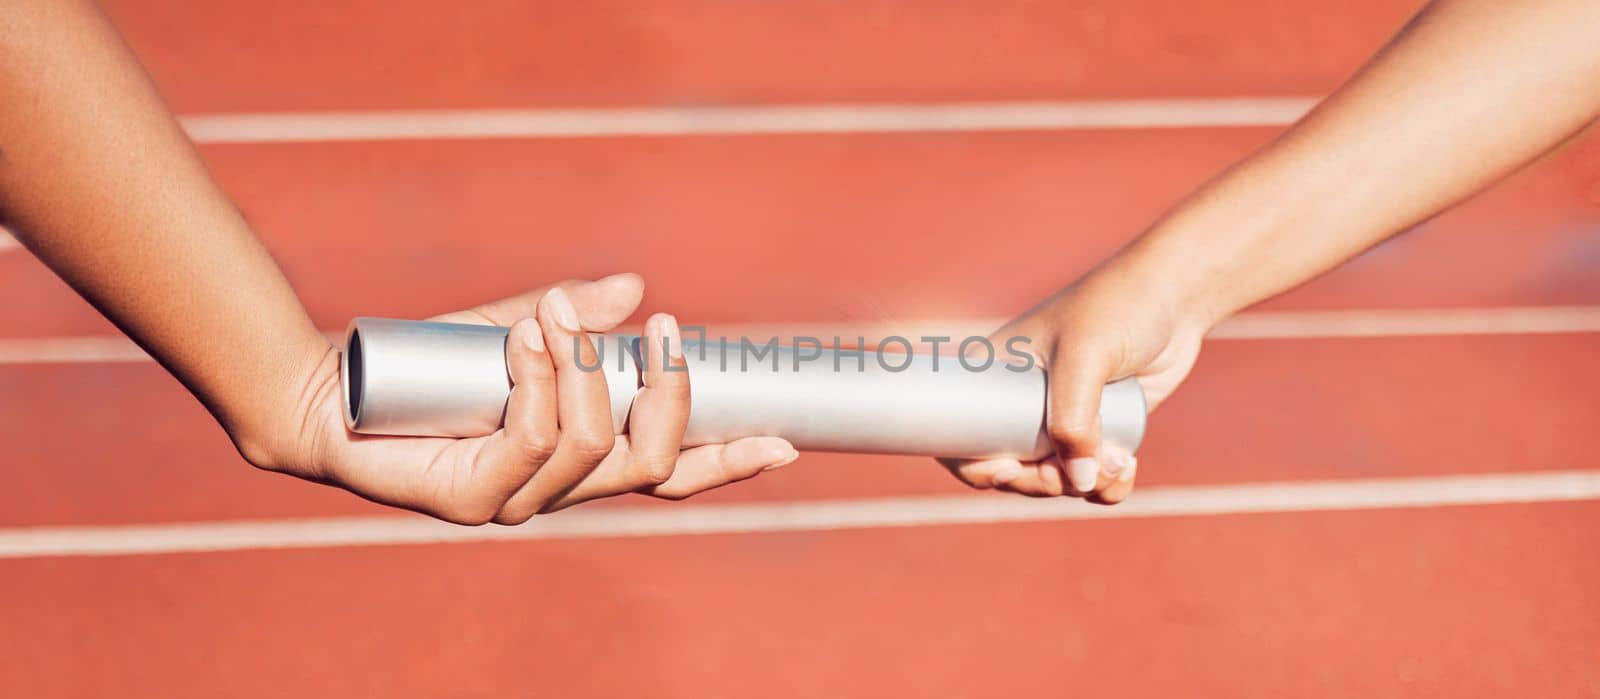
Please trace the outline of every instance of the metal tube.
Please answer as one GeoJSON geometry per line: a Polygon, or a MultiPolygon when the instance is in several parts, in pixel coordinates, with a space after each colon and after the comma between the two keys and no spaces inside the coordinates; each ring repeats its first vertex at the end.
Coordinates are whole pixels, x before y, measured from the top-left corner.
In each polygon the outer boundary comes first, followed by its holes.
{"type": "MultiPolygon", "coordinates": [[[[964,364],[956,357],[818,348],[687,342],[684,353],[690,375],[692,402],[685,447],[764,435],[785,437],[802,450],[878,453],[975,458],[995,457],[1040,458],[1050,453],[1043,431],[1047,390],[1046,374],[1036,367],[1021,371],[997,361],[986,367],[964,364]]],[[[488,434],[499,427],[510,386],[504,359],[505,328],[358,317],[347,332],[343,369],[347,425],[354,431],[369,434],[464,437],[488,434]]],[[[639,383],[635,335],[595,335],[611,395],[614,426],[620,434],[639,383]]],[[[1133,451],[1142,441],[1146,413],[1143,393],[1133,380],[1107,385],[1100,404],[1103,438],[1133,451]]]]}
{"type": "MultiPolygon", "coordinates": [[[[505,345],[509,330],[505,327],[357,317],[347,328],[341,372],[346,426],[354,432],[378,435],[467,437],[487,435],[500,427],[512,384],[505,363],[505,345]]],[[[615,431],[622,433],[639,378],[630,354],[616,353],[598,370],[606,372],[615,431]]],[[[597,343],[603,336],[592,336],[597,343]]]]}

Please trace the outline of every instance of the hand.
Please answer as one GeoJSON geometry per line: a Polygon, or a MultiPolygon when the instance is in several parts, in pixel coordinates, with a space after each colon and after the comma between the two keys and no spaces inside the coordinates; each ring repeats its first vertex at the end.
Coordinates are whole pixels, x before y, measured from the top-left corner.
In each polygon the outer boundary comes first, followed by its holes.
{"type": "Polygon", "coordinates": [[[1131,493],[1138,463],[1126,449],[1100,440],[1099,412],[1100,392],[1107,382],[1136,376],[1152,411],[1176,389],[1196,362],[1202,339],[1212,324],[1209,315],[1158,274],[1143,273],[1127,258],[1114,258],[1102,267],[995,332],[990,338],[998,345],[1013,337],[1029,338],[1026,346],[1048,373],[1050,389],[1046,428],[1056,453],[1044,461],[1025,463],[1010,459],[978,461],[940,460],[955,476],[975,488],[992,488],[1036,496],[1076,495],[1101,504],[1119,503],[1131,493]]]}
{"type": "Polygon", "coordinates": [[[371,436],[348,432],[342,417],[338,351],[331,346],[317,362],[297,399],[290,439],[254,464],[268,469],[342,487],[365,498],[463,524],[518,524],[534,516],[597,498],[636,492],[674,500],[749,477],[794,460],[798,455],[787,441],[770,436],[679,450],[688,417],[690,389],[687,373],[663,371],[660,354],[664,338],[671,342],[670,364],[683,366],[676,320],[660,313],[647,321],[644,385],[632,405],[629,436],[614,436],[604,373],[581,371],[575,362],[596,366],[596,349],[585,333],[610,330],[633,312],[642,298],[642,281],[628,273],[591,282],[567,281],[505,300],[434,318],[446,322],[510,325],[506,358],[514,386],[508,400],[504,427],[489,436],[465,439],[371,436]]]}

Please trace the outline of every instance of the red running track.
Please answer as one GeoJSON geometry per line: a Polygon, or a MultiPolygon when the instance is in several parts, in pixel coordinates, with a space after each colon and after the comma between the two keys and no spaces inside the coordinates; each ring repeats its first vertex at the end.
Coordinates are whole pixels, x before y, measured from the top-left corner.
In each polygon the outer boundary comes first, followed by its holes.
{"type": "MultiPolygon", "coordinates": [[[[0,560],[0,691],[15,696],[1063,696],[1600,695],[1600,503],[1550,503],[671,537],[0,560]]],[[[1273,135],[1269,128],[1138,131],[590,139],[207,146],[203,152],[295,281],[320,325],[335,329],[356,313],[423,315],[563,277],[633,269],[650,280],[649,308],[701,321],[894,322],[1011,314],[1114,249],[1190,186],[1273,135]],[[1017,249],[1051,265],[1017,264],[1017,249]]],[[[623,1],[588,3],[422,1],[259,4],[116,0],[107,4],[178,109],[188,112],[1314,95],[1330,89],[1414,9],[1416,2],[1002,3],[623,1]]],[[[1152,486],[1596,469],[1600,333],[1213,341],[1187,387],[1155,416],[1140,483],[1152,486]]],[[[367,515],[383,511],[339,492],[248,469],[199,407],[153,364],[0,364],[0,529],[367,515]]],[[[1600,304],[1600,148],[1589,138],[1421,229],[1270,305],[1276,310],[1600,304]]],[[[927,460],[809,454],[794,466],[703,498],[720,504],[958,493],[960,487],[927,460]]],[[[0,252],[0,340],[113,332],[35,261],[0,252]]]]}
{"type": "Polygon", "coordinates": [[[6,588],[0,674],[25,695],[162,697],[179,696],[835,696],[1053,696],[1081,692],[1138,696],[1583,696],[1597,692],[1600,560],[1594,554],[1600,503],[1462,508],[516,544],[490,544],[0,562],[6,588]]]}

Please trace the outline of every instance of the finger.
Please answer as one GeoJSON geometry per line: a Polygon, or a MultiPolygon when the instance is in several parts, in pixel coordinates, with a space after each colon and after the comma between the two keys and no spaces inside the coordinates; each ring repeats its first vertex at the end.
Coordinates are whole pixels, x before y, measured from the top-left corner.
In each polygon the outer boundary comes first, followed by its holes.
{"type": "Polygon", "coordinates": [[[511,495],[522,487],[556,443],[551,363],[540,348],[538,327],[530,322],[511,328],[507,349],[507,367],[515,384],[508,397],[505,426],[488,437],[469,439],[395,437],[346,434],[338,455],[328,460],[318,478],[338,484],[370,500],[422,512],[450,522],[475,525],[491,521],[511,495]]]}
{"type": "Polygon", "coordinates": [[[984,489],[994,488],[1010,482],[1022,476],[1024,472],[1024,465],[1015,459],[966,460],[960,459],[939,459],[940,463],[946,467],[955,477],[973,488],[984,489]]]}
{"type": "Polygon", "coordinates": [[[599,370],[600,360],[595,346],[579,326],[575,310],[563,289],[555,288],[548,293],[538,309],[538,318],[554,368],[557,399],[556,411],[560,434],[554,452],[525,485],[509,499],[497,520],[509,523],[524,521],[582,481],[612,450],[615,440],[605,373],[599,370]]]}
{"type": "Polygon", "coordinates": [[[1078,377],[1099,372],[1079,370],[1060,358],[1064,355],[1058,347],[1047,353],[1043,344],[1060,344],[1053,331],[1030,322],[1005,325],[990,335],[991,342],[1004,344],[1009,355],[1031,359],[1035,366],[1047,367],[1050,378],[1050,402],[1047,408],[1047,429],[1058,458],[1047,460],[1024,472],[1028,475],[1001,489],[1036,496],[1065,495],[1082,496],[1094,490],[1100,465],[1091,457],[1074,456],[1077,449],[1088,448],[1087,454],[1094,454],[1093,447],[1073,446],[1098,443],[1100,388],[1089,382],[1059,381],[1056,377],[1078,377]],[[1078,427],[1085,420],[1067,406],[1086,405],[1090,417],[1088,430],[1078,427]],[[1087,401],[1070,398],[1085,392],[1089,393],[1087,401]]]}
{"type": "Polygon", "coordinates": [[[629,416],[630,448],[632,456],[628,477],[634,488],[661,484],[670,477],[678,457],[690,410],[691,392],[690,379],[683,354],[680,330],[675,317],[658,313],[648,320],[640,356],[645,365],[642,375],[644,385],[636,395],[629,416]]]}
{"type": "Polygon", "coordinates": [[[1049,368],[1049,396],[1046,421],[1046,428],[1073,488],[1080,493],[1094,492],[1100,468],[1096,457],[1100,443],[1100,427],[1099,412],[1101,393],[1110,376],[1110,364],[1105,353],[1085,352],[1066,354],[1057,351],[1049,368]]]}
{"type": "Polygon", "coordinates": [[[617,435],[612,451],[585,477],[576,485],[540,511],[545,513],[552,512],[583,502],[637,491],[644,487],[632,483],[629,470],[631,462],[631,444],[627,435],[617,435]]]}
{"type": "Polygon", "coordinates": [[[557,393],[554,369],[539,326],[534,319],[525,319],[512,326],[506,343],[506,362],[513,384],[507,403],[503,427],[488,437],[474,461],[470,477],[474,485],[498,494],[494,513],[499,512],[507,501],[520,490],[552,455],[558,446],[557,393]]]}
{"type": "Polygon", "coordinates": [[[751,437],[720,445],[711,445],[693,448],[681,453],[672,476],[665,483],[641,491],[654,496],[674,500],[680,500],[698,493],[752,477],[764,471],[775,469],[793,462],[800,454],[785,440],[774,437],[751,437]]]}
{"type": "Polygon", "coordinates": [[[1035,497],[1056,497],[1066,494],[1068,490],[1059,465],[1053,459],[1040,462],[1022,464],[1022,473],[1017,477],[1001,485],[997,486],[997,490],[1035,497]]]}
{"type": "Polygon", "coordinates": [[[661,363],[666,356],[670,366],[685,366],[680,349],[675,358],[662,351],[662,341],[680,342],[675,322],[670,316],[662,314],[648,319],[640,360],[646,363],[645,386],[637,395],[631,407],[628,436],[617,436],[617,446],[595,469],[550,509],[558,509],[589,500],[637,491],[663,483],[671,477],[677,460],[689,410],[688,374],[682,371],[665,371],[661,363]]]}
{"type": "Polygon", "coordinates": [[[643,296],[643,281],[637,274],[621,273],[593,281],[568,280],[462,311],[444,314],[430,319],[437,321],[508,326],[521,319],[535,316],[541,300],[551,289],[560,288],[567,294],[577,312],[580,327],[591,332],[602,332],[614,328],[636,310],[643,296]]]}
{"type": "Polygon", "coordinates": [[[594,499],[635,491],[670,499],[683,499],[693,494],[752,477],[766,470],[778,468],[795,460],[799,455],[787,441],[773,437],[757,437],[740,440],[724,445],[711,445],[692,448],[679,453],[672,475],[666,482],[622,491],[611,485],[626,480],[628,436],[618,436],[619,448],[600,464],[591,475],[547,510],[554,511],[594,499]]]}
{"type": "Polygon", "coordinates": [[[1112,505],[1124,501],[1131,493],[1137,473],[1138,462],[1136,457],[1119,448],[1108,446],[1102,456],[1102,461],[1107,465],[1108,471],[1102,472],[1100,484],[1096,492],[1089,500],[1098,504],[1112,505]]]}
{"type": "Polygon", "coordinates": [[[1069,495],[1080,497],[1093,493],[1100,485],[1100,481],[1104,476],[1101,462],[1096,457],[1075,457],[1065,461],[1061,467],[1065,475],[1069,495]]]}

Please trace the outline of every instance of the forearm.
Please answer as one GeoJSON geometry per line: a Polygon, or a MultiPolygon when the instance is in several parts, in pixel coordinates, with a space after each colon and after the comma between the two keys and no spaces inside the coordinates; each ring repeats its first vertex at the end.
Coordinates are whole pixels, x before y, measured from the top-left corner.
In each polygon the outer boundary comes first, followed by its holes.
{"type": "MultiPolygon", "coordinates": [[[[292,410],[290,393],[328,345],[309,320],[285,278],[234,207],[211,180],[197,154],[122,41],[92,3],[75,0],[9,0],[0,7],[0,137],[0,216],[35,254],[174,373],[238,439],[268,438],[292,410]]],[[[246,450],[265,446],[241,443],[246,450]]]]}
{"type": "Polygon", "coordinates": [[[1600,110],[1600,3],[1584,0],[1505,1],[1501,0],[1442,0],[1426,9],[1356,76],[1282,137],[1206,185],[1163,219],[1113,263],[1163,277],[1210,322],[1301,283],[1454,204],[1533,159],[1582,129],[1600,110]]]}

